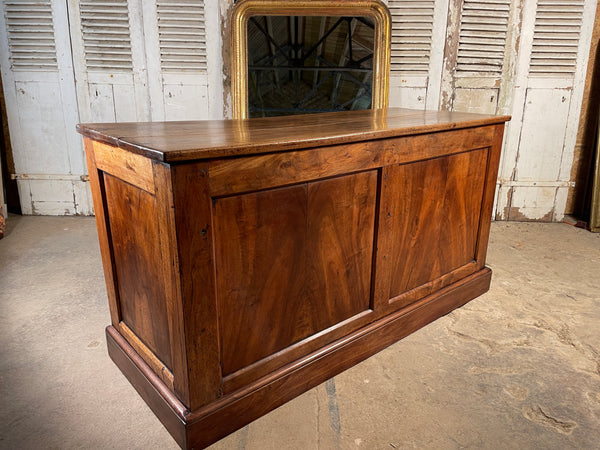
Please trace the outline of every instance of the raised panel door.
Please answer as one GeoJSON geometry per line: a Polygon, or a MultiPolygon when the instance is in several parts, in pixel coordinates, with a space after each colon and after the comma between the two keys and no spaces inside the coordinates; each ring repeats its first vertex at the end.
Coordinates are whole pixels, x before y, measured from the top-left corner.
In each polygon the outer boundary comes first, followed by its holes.
{"type": "Polygon", "coordinates": [[[371,308],[370,289],[377,181],[377,171],[371,171],[282,188],[221,198],[214,201],[217,284],[223,370],[225,376],[371,308]]]}
{"type": "Polygon", "coordinates": [[[394,303],[398,307],[408,304],[455,280],[475,271],[478,229],[487,163],[487,149],[481,149],[409,164],[388,166],[383,169],[382,204],[380,215],[380,254],[379,259],[382,269],[378,283],[378,294],[382,303],[394,303]]]}

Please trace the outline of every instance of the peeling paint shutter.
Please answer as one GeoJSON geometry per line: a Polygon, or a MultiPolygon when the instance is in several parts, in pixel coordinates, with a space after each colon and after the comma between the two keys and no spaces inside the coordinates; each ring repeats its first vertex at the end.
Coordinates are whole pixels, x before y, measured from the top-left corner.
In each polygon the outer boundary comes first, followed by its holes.
{"type": "Polygon", "coordinates": [[[0,67],[6,107],[6,113],[14,157],[15,176],[20,194],[23,214],[89,214],[91,207],[87,197],[86,184],[81,178],[85,171],[85,161],[80,138],[73,131],[78,119],[67,14],[67,2],[63,0],[2,0],[0,4],[0,67]]]}
{"type": "MultiPolygon", "coordinates": [[[[206,19],[206,3],[201,0],[156,0],[145,2],[143,7],[146,54],[148,66],[148,83],[152,108],[152,120],[176,120],[205,119],[209,116],[207,46],[207,40],[206,23],[215,27],[215,23],[206,19]]],[[[212,33],[220,33],[219,29],[214,27],[212,33]]],[[[216,2],[208,2],[213,7],[218,7],[216,2]]]]}
{"type": "Polygon", "coordinates": [[[523,7],[519,61],[514,90],[512,116],[505,142],[503,161],[500,171],[497,217],[501,219],[518,220],[562,220],[567,202],[572,165],[588,55],[597,0],[537,0],[537,2],[525,2],[523,7]]]}
{"type": "Polygon", "coordinates": [[[161,65],[163,71],[206,71],[206,38],[204,18],[204,3],[197,0],[157,0],[157,7],[158,25],[161,65]]]}
{"type": "Polygon", "coordinates": [[[515,30],[518,23],[518,3],[510,0],[462,0],[454,2],[450,11],[442,86],[442,108],[447,109],[493,114],[505,107],[505,101],[510,90],[511,71],[516,57],[515,52],[507,53],[507,48],[513,48],[517,34],[515,30]]]}
{"type": "Polygon", "coordinates": [[[437,108],[440,92],[440,75],[442,68],[448,7],[448,0],[389,0],[388,5],[392,18],[390,84],[390,106],[418,109],[437,108]]]}
{"type": "Polygon", "coordinates": [[[575,73],[584,7],[584,0],[571,0],[567,1],[549,0],[539,0],[536,12],[533,42],[530,64],[530,76],[549,76],[572,77],[575,73]]]}
{"type": "Polygon", "coordinates": [[[404,0],[390,0],[388,6],[392,15],[391,71],[412,74],[428,74],[429,68],[433,29],[434,10],[435,0],[424,1],[404,0]]]}
{"type": "Polygon", "coordinates": [[[5,17],[7,29],[11,69],[18,71],[40,70],[47,71],[57,71],[57,64],[51,0],[39,1],[22,1],[5,1],[5,17]]]}
{"type": "Polygon", "coordinates": [[[465,0],[461,17],[457,60],[456,69],[458,73],[472,74],[476,73],[500,76],[502,72],[503,61],[508,28],[510,4],[510,0],[465,0]]]}
{"type": "Polygon", "coordinates": [[[74,0],[74,7],[69,8],[70,36],[72,45],[73,65],[77,80],[77,88],[80,119],[84,122],[116,122],[149,120],[149,112],[144,52],[144,41],[142,27],[142,19],[139,3],[133,0],[74,0]]]}
{"type": "Polygon", "coordinates": [[[219,2],[195,0],[1,0],[0,5],[0,66],[8,122],[15,159],[15,174],[21,195],[22,207],[24,214],[91,214],[92,207],[89,185],[85,180],[86,169],[81,137],[73,131],[77,122],[106,122],[195,119],[219,118],[223,116],[222,88],[221,21],[219,2]]]}
{"type": "Polygon", "coordinates": [[[85,55],[85,60],[88,70],[113,71],[128,71],[132,69],[131,41],[130,36],[128,7],[127,0],[88,1],[79,1],[81,22],[85,55]]]}

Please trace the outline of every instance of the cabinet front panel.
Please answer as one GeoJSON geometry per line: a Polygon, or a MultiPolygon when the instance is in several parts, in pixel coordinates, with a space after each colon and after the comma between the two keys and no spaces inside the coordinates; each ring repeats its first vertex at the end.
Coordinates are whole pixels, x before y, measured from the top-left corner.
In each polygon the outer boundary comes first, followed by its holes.
{"type": "Polygon", "coordinates": [[[218,301],[223,372],[227,375],[369,309],[377,178],[377,171],[372,171],[284,188],[222,198],[214,201],[215,245],[218,301]]]}
{"type": "MultiPolygon", "coordinates": [[[[390,193],[391,197],[387,199],[391,207],[389,212],[393,215],[391,234],[392,252],[391,271],[388,298],[393,299],[405,293],[442,277],[474,261],[475,255],[487,159],[487,148],[409,164],[386,167],[385,175],[386,179],[385,185],[395,187],[382,194],[390,193]]],[[[417,299],[407,295],[406,303],[417,299]]],[[[467,276],[463,269],[461,276],[467,276]]]]}
{"type": "Polygon", "coordinates": [[[127,326],[167,367],[171,368],[170,342],[165,297],[165,290],[160,262],[160,251],[156,221],[156,206],[155,197],[147,192],[105,173],[103,177],[106,195],[106,204],[109,222],[109,232],[111,236],[119,306],[121,319],[127,326]]]}

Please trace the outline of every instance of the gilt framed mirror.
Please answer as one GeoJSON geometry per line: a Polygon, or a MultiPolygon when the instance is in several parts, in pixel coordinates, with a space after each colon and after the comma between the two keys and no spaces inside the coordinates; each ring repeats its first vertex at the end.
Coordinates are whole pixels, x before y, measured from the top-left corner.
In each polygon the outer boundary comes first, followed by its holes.
{"type": "Polygon", "coordinates": [[[232,115],[234,119],[357,109],[380,109],[388,106],[390,51],[391,17],[386,5],[378,0],[241,0],[233,7],[231,25],[231,51],[232,115]]]}

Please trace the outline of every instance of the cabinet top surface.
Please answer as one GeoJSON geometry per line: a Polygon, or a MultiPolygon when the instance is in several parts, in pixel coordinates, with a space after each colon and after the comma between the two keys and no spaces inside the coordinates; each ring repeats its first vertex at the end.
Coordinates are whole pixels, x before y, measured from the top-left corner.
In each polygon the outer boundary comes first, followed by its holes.
{"type": "Polygon", "coordinates": [[[381,110],[366,110],[239,120],[219,120],[117,123],[79,124],[76,129],[85,137],[160,161],[170,162],[238,156],[364,141],[368,140],[404,136],[502,123],[511,117],[444,111],[427,111],[390,108],[381,110]]]}

